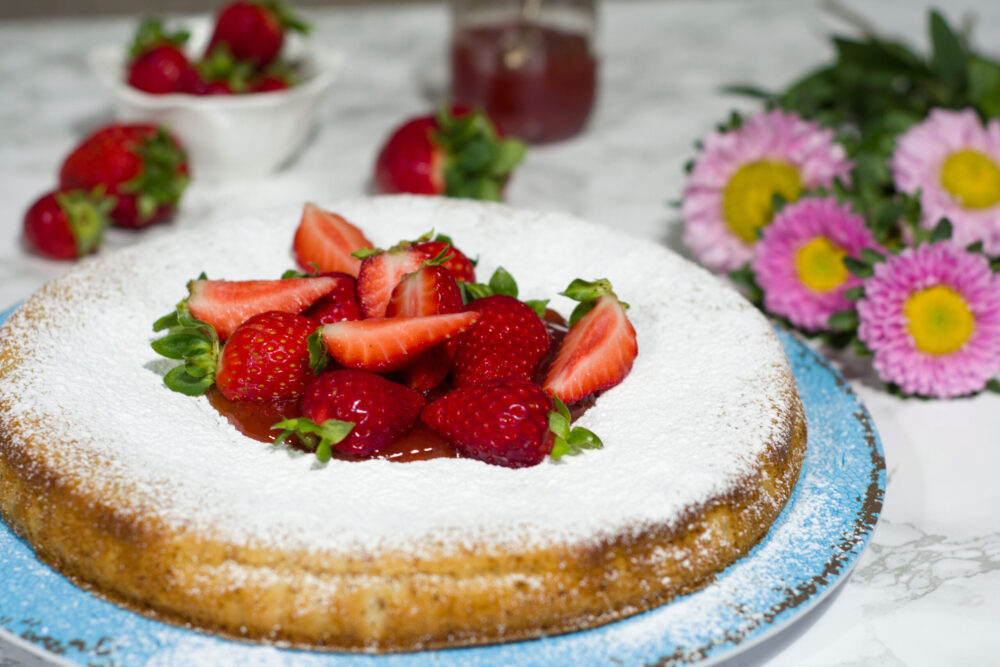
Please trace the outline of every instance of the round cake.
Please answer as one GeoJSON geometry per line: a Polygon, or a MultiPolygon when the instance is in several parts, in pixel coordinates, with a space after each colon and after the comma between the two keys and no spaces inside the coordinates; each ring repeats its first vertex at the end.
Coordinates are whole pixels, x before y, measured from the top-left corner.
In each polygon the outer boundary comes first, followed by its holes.
{"type": "Polygon", "coordinates": [[[522,299],[551,299],[550,306],[567,315],[575,304],[559,294],[573,278],[609,278],[625,302],[638,339],[639,354],[625,382],[605,392],[577,421],[602,437],[604,448],[512,470],[458,457],[406,462],[329,460],[244,437],[208,401],[171,392],[162,382],[173,363],[152,351],[152,323],[185,296],[185,283],[201,274],[234,280],[277,277],[293,265],[290,250],[299,210],[224,221],[169,235],[81,265],[29,298],[0,329],[0,513],[45,561],[82,586],[148,615],[223,635],[322,649],[382,652],[509,641],[593,627],[657,606],[711,582],[712,575],[743,555],[765,534],[794,488],[806,446],[805,421],[789,364],[770,325],[750,304],[706,272],[661,247],[567,216],[480,203],[404,196],[336,202],[323,207],[347,217],[383,248],[434,229],[480,260],[480,276],[502,266],[517,278],[522,299]]]}

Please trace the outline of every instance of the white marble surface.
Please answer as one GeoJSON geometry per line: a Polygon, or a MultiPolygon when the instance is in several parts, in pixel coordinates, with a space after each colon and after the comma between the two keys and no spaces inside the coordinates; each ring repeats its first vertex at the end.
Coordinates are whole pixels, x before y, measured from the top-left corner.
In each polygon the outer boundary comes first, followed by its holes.
{"type": "MultiPolygon", "coordinates": [[[[888,490],[880,524],[850,579],[822,604],[772,638],[733,659],[736,665],[998,665],[1000,640],[1000,397],[992,395],[957,401],[903,401],[886,394],[863,373],[848,371],[852,382],[869,407],[883,439],[888,469],[888,490]]],[[[735,107],[750,107],[746,101],[718,95],[718,86],[734,81],[777,86],[825,59],[831,53],[823,36],[841,25],[814,2],[713,1],[633,2],[623,0],[604,5],[599,42],[603,59],[599,106],[588,132],[573,141],[533,150],[509,187],[508,200],[515,205],[568,211],[658,243],[679,246],[676,213],[669,205],[683,186],[682,164],[692,155],[691,143],[735,107]]],[[[311,13],[317,38],[344,52],[348,62],[323,111],[320,131],[298,160],[286,170],[268,179],[223,183],[194,182],[174,223],[141,233],[111,232],[108,251],[180,227],[195,227],[213,216],[366,194],[375,153],[384,134],[403,117],[433,106],[428,96],[441,89],[447,17],[441,6],[422,5],[398,9],[362,7],[311,13]]],[[[15,303],[69,266],[29,256],[19,241],[22,213],[36,196],[53,185],[60,160],[85,131],[108,119],[109,101],[85,68],[83,54],[96,43],[128,41],[134,18],[0,23],[0,308],[15,303]]],[[[925,43],[925,3],[881,0],[852,4],[878,26],[925,43]]],[[[994,0],[956,0],[939,4],[952,19],[975,15],[977,43],[996,47],[1000,33],[1000,4],[994,0]]],[[[13,646],[0,644],[0,667],[37,662],[13,646]]]]}

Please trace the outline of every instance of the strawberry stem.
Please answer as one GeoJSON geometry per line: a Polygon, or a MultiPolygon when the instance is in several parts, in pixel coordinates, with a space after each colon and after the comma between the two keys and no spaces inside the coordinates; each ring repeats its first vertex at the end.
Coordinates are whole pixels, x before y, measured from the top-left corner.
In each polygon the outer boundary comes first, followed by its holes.
{"type": "Polygon", "coordinates": [[[351,422],[329,419],[320,424],[304,417],[283,420],[273,425],[271,429],[284,429],[273,444],[280,445],[293,435],[297,437],[302,446],[315,453],[319,461],[326,463],[332,456],[332,445],[340,442],[350,433],[355,424],[351,422]]]}
{"type": "Polygon", "coordinates": [[[178,303],[174,311],[156,320],[153,325],[154,332],[167,331],[166,335],[152,342],[151,347],[160,355],[170,359],[180,360],[184,363],[173,368],[164,376],[164,382],[171,390],[190,396],[202,395],[211,387],[214,382],[220,351],[220,345],[217,333],[212,325],[192,317],[187,306],[187,298],[178,303]]]}
{"type": "Polygon", "coordinates": [[[549,429],[554,435],[553,449],[550,453],[551,458],[558,461],[561,457],[566,455],[575,456],[588,449],[599,449],[603,447],[603,443],[599,437],[591,431],[583,427],[571,427],[571,415],[566,405],[557,396],[552,396],[554,408],[549,414],[549,429]]]}

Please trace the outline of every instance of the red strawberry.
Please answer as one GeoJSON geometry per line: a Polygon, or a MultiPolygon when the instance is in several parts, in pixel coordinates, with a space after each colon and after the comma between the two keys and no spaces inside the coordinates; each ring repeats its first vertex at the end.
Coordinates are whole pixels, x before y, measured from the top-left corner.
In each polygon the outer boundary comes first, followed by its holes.
{"type": "Polygon", "coordinates": [[[308,337],[316,328],[315,322],[303,316],[279,311],[268,311],[250,317],[232,333],[221,352],[215,376],[216,386],[228,400],[261,403],[297,398],[302,395],[313,376],[309,363],[308,337]]]}
{"type": "Polygon", "coordinates": [[[325,211],[310,202],[304,207],[302,216],[293,241],[293,249],[296,261],[304,271],[343,272],[357,277],[362,262],[351,254],[363,248],[373,248],[373,245],[358,228],[337,214],[325,211]]]}
{"type": "Polygon", "coordinates": [[[362,262],[358,274],[358,295],[363,316],[368,318],[385,316],[386,309],[393,291],[404,275],[417,271],[426,262],[423,253],[414,250],[409,243],[402,243],[387,251],[380,250],[367,256],[362,262]]]}
{"type": "Polygon", "coordinates": [[[460,109],[443,109],[435,116],[423,116],[410,119],[394,131],[380,150],[375,167],[375,183],[379,191],[386,193],[433,194],[498,201],[510,173],[524,155],[525,145],[516,139],[499,139],[493,125],[484,114],[460,109]]]}
{"type": "Polygon", "coordinates": [[[29,246],[38,253],[51,259],[74,259],[95,252],[102,243],[104,230],[108,224],[107,215],[113,205],[113,200],[95,197],[81,190],[63,192],[49,192],[35,201],[24,216],[24,236],[29,246]]]}
{"type": "Polygon", "coordinates": [[[187,309],[193,317],[212,326],[221,340],[226,340],[238,326],[254,315],[273,310],[299,314],[336,286],[336,279],[328,277],[307,277],[270,280],[231,281],[198,279],[188,283],[189,295],[187,302],[187,309]]]}
{"type": "Polygon", "coordinates": [[[322,374],[308,388],[301,402],[303,419],[285,421],[276,426],[293,429],[299,433],[307,433],[303,443],[317,445],[315,436],[308,438],[309,433],[317,433],[318,429],[300,428],[304,426],[323,425],[330,420],[338,420],[353,425],[345,436],[342,431],[327,439],[325,447],[317,446],[317,455],[322,460],[329,459],[329,446],[350,456],[369,457],[390,444],[410,430],[417,420],[424,403],[424,396],[419,392],[369,372],[357,370],[338,370],[322,374]]]}
{"type": "Polygon", "coordinates": [[[466,255],[447,240],[438,239],[414,242],[413,248],[422,253],[428,261],[436,258],[447,250],[446,260],[441,264],[454,275],[455,279],[468,283],[475,283],[475,265],[466,255]]]}
{"type": "Polygon", "coordinates": [[[450,440],[464,456],[477,459],[492,464],[515,468],[537,465],[552,451],[555,436],[549,429],[549,413],[553,407],[552,401],[538,386],[528,380],[516,378],[502,378],[489,380],[480,384],[455,389],[426,406],[420,418],[432,429],[450,440]]]}
{"type": "Polygon", "coordinates": [[[348,322],[341,322],[324,325],[319,332],[331,356],[343,367],[382,372],[390,372],[404,367],[424,351],[461,333],[476,321],[478,313],[458,313],[408,318],[377,318],[348,322]]]}
{"type": "Polygon", "coordinates": [[[331,291],[321,297],[304,312],[306,316],[321,324],[327,324],[335,322],[358,320],[362,318],[356,290],[356,278],[349,274],[338,272],[329,272],[320,275],[324,277],[332,278],[335,282],[331,291]]]}
{"type": "MultiPolygon", "coordinates": [[[[443,265],[423,266],[417,272],[405,275],[394,290],[386,310],[386,317],[417,317],[461,312],[464,308],[461,292],[453,275],[443,265]]],[[[402,379],[408,386],[423,391],[428,391],[441,383],[447,375],[457,348],[457,340],[453,339],[427,350],[402,370],[402,379]]]]}
{"type": "Polygon", "coordinates": [[[166,33],[161,21],[157,19],[146,19],[140,24],[130,49],[127,80],[130,86],[151,94],[163,94],[186,91],[197,75],[182,48],[188,38],[188,33],[183,31],[170,34],[166,33]]]}
{"type": "Polygon", "coordinates": [[[466,306],[466,310],[480,313],[480,317],[472,327],[460,338],[452,369],[452,379],[456,386],[465,386],[496,378],[513,377],[531,379],[550,349],[551,338],[543,321],[531,307],[511,296],[498,294],[470,301],[466,306]]]}
{"type": "Polygon", "coordinates": [[[91,191],[100,186],[116,198],[116,205],[110,216],[113,224],[124,227],[142,227],[165,219],[173,213],[189,180],[186,154],[178,142],[165,129],[146,124],[112,124],[98,130],[84,140],[67,156],[60,169],[60,189],[81,189],[91,191]]]}
{"type": "Polygon", "coordinates": [[[582,302],[571,318],[569,331],[559,347],[554,360],[547,373],[543,386],[546,392],[557,397],[567,404],[575,402],[597,391],[612,387],[621,382],[631,369],[638,350],[635,331],[626,314],[626,306],[619,301],[607,280],[589,282],[574,280],[563,294],[582,302]]]}
{"type": "Polygon", "coordinates": [[[249,1],[245,0],[237,0],[222,7],[217,14],[215,27],[205,53],[210,54],[218,45],[225,44],[236,59],[248,61],[259,67],[267,65],[277,57],[283,45],[285,28],[305,33],[309,26],[293,16],[282,3],[272,0],[249,1]]]}

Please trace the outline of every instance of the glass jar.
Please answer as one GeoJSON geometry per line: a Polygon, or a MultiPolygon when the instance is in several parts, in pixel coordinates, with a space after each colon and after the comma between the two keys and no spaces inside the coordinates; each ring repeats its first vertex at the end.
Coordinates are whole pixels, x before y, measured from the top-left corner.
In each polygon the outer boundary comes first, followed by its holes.
{"type": "Polygon", "coordinates": [[[453,104],[484,109],[504,134],[535,143],[558,141],[575,135],[585,127],[593,106],[597,84],[597,60],[593,48],[596,19],[595,0],[452,0],[451,91],[453,104]]]}

